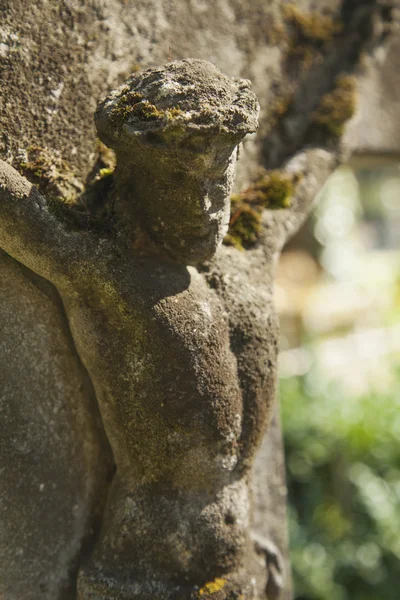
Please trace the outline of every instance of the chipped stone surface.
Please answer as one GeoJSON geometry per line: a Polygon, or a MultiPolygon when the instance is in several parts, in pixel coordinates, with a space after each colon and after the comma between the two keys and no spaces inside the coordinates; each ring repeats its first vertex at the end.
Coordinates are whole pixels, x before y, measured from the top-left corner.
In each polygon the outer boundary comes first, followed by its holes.
{"type": "MultiPolygon", "coordinates": [[[[142,597],[187,598],[193,593],[218,600],[242,595],[264,600],[269,577],[265,558],[254,553],[243,514],[247,514],[248,490],[243,473],[248,473],[264,431],[263,424],[271,418],[275,387],[277,325],[272,302],[273,267],[286,234],[297,227],[339,155],[336,141],[324,139],[314,128],[313,115],[322,97],[333,90],[338,74],[353,70],[360,54],[380,42],[397,16],[380,0],[364,3],[328,0],[295,2],[304,17],[311,18],[319,39],[303,39],[300,24],[288,19],[279,0],[184,0],[172,3],[152,0],[2,0],[0,10],[0,157],[17,167],[18,157],[33,145],[59,155],[83,184],[98,157],[93,116],[98,101],[135,72],[176,59],[197,58],[210,61],[228,76],[250,79],[261,106],[259,131],[245,139],[238,164],[237,187],[247,186],[262,168],[304,168],[303,183],[291,209],[277,215],[265,214],[261,244],[246,254],[223,246],[211,262],[198,268],[157,263],[143,257],[132,266],[129,252],[113,254],[108,241],[86,232],[70,231],[66,240],[55,216],[46,214],[46,202],[24,182],[3,167],[18,199],[29,198],[40,213],[22,209],[17,220],[2,212],[0,247],[54,284],[28,274],[15,260],[3,255],[0,316],[7,353],[0,354],[0,375],[14,384],[2,390],[9,412],[1,442],[19,456],[15,474],[8,472],[6,502],[0,506],[0,527],[11,540],[15,526],[25,538],[30,567],[17,547],[2,548],[0,591],[7,600],[76,600],[77,555],[81,552],[80,598],[121,598],[121,577],[133,568],[121,559],[99,584],[98,571],[116,560],[103,540],[111,540],[122,554],[153,557],[161,569],[194,574],[199,567],[210,578],[187,586],[178,575],[173,584],[139,564],[142,578],[126,582],[127,597],[141,590],[142,597]],[[95,552],[83,544],[92,531],[91,518],[96,496],[105,491],[109,457],[94,411],[86,367],[105,417],[108,399],[124,385],[123,399],[147,376],[156,391],[142,413],[123,400],[124,411],[115,417],[131,428],[130,419],[139,424],[144,445],[139,452],[143,465],[151,465],[157,478],[169,462],[168,481],[186,489],[175,499],[163,489],[136,489],[133,477],[114,479],[118,511],[108,510],[95,552]],[[218,414],[218,429],[202,429],[199,408],[204,399],[222,393],[227,402],[218,414]],[[169,398],[175,420],[166,424],[162,406],[155,401],[179,381],[192,389],[169,398]],[[115,538],[115,528],[122,523],[121,498],[126,500],[127,531],[139,513],[138,540],[115,538]],[[21,460],[34,460],[36,446],[55,459],[38,474],[21,460]],[[317,18],[321,11],[338,26],[332,40],[322,40],[317,18]],[[68,257],[62,264],[49,260],[49,248],[61,241],[68,257]],[[181,345],[172,360],[171,379],[166,382],[165,354],[174,344],[181,345]],[[30,418],[32,437],[25,438],[26,423],[19,407],[41,408],[30,418]],[[71,288],[69,266],[82,265],[78,287],[71,288]],[[164,543],[152,547],[145,527],[156,528],[164,543]],[[52,480],[59,490],[46,496],[46,514],[39,502],[52,480]],[[211,487],[202,499],[191,491],[201,481],[211,487]],[[46,536],[38,528],[38,516],[49,519],[46,536]],[[66,350],[55,372],[52,362],[61,347],[66,350]],[[30,224],[28,239],[18,227],[25,218],[30,224]],[[204,551],[206,537],[223,540],[204,551]],[[114,331],[122,332],[123,344],[115,343],[114,331]],[[182,403],[192,397],[186,419],[182,403]],[[146,426],[157,416],[152,436],[146,426]],[[224,492],[212,487],[226,480],[224,492]],[[27,331],[31,343],[19,345],[27,331]],[[14,447],[13,430],[21,432],[14,447]],[[166,448],[176,448],[165,461],[166,448]],[[69,314],[66,318],[59,292],[69,314]],[[118,362],[117,373],[108,366],[118,362]],[[208,506],[199,516],[202,501],[208,506]],[[96,322],[101,334],[92,333],[96,322]]],[[[279,426],[275,418],[256,459],[255,525],[260,535],[270,539],[286,555],[283,500],[284,479],[279,441],[279,426]]],[[[396,149],[396,88],[390,85],[390,64],[397,52],[380,48],[374,58],[381,64],[382,89],[387,90],[387,110],[374,95],[364,92],[350,141],[353,148],[396,149]],[[377,124],[369,127],[370,106],[377,124]],[[389,114],[394,128],[383,123],[389,114]]],[[[107,433],[120,464],[124,464],[125,446],[109,425],[107,433]]],[[[289,583],[282,596],[290,598],[289,583]]]]}
{"type": "Polygon", "coordinates": [[[253,133],[257,131],[259,107],[256,97],[251,91],[251,81],[229,77],[218,71],[216,67],[207,61],[196,59],[186,59],[181,61],[173,61],[161,67],[148,69],[135,74],[117,89],[111,92],[99,105],[95,114],[95,120],[98,131],[103,137],[108,146],[120,146],[126,150],[138,137],[145,138],[149,133],[158,134],[165,143],[182,144],[181,151],[184,153],[193,136],[197,142],[199,136],[204,136],[204,143],[212,133],[217,144],[219,133],[238,142],[248,133],[253,133]]]}

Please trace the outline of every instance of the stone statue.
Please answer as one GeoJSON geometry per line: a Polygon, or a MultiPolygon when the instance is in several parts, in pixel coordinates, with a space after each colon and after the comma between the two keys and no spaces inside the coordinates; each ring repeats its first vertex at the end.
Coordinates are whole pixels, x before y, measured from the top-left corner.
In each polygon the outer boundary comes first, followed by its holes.
{"type": "MultiPolygon", "coordinates": [[[[291,597],[282,569],[286,552],[284,530],[285,488],[279,425],[272,411],[275,393],[278,326],[273,304],[273,271],[283,244],[302,222],[327,177],[344,156],[342,140],[344,125],[355,112],[353,73],[364,52],[381,45],[397,18],[389,1],[321,3],[317,12],[311,0],[292,4],[278,0],[163,3],[158,0],[45,1],[27,12],[24,0],[13,0],[2,7],[0,113],[0,224],[0,597],[6,600],[168,600],[270,600],[291,597]],[[133,70],[136,74],[101,102],[95,116],[99,138],[116,153],[117,167],[113,173],[100,171],[77,205],[69,203],[82,192],[82,184],[53,157],[31,161],[28,155],[46,147],[67,159],[82,182],[93,165],[95,135],[91,125],[96,98],[118,84],[133,70]],[[203,60],[184,60],[140,72],[136,69],[165,62],[168,54],[201,56],[219,64],[226,72],[250,76],[261,103],[260,135],[238,148],[242,139],[257,128],[258,103],[246,80],[227,78],[203,60]],[[244,187],[259,177],[257,183],[230,197],[238,154],[238,179],[244,187]],[[40,192],[28,180],[44,182],[40,192]],[[255,456],[269,422],[270,428],[255,456]]],[[[347,147],[387,149],[378,134],[383,118],[371,120],[364,101],[363,117],[347,147]]]]}
{"type": "Polygon", "coordinates": [[[115,598],[141,600],[199,598],[264,598],[266,585],[271,599],[279,596],[281,574],[278,552],[250,535],[249,469],[269,419],[275,390],[278,328],[272,298],[273,269],[285,237],[303,220],[311,189],[332,165],[327,151],[311,150],[292,160],[286,171],[299,181],[289,207],[280,211],[264,210],[258,243],[244,253],[233,246],[220,246],[229,226],[230,202],[238,145],[245,135],[257,129],[258,104],[247,80],[224,77],[213,65],[201,60],[182,60],[136,74],[101,102],[94,117],[101,140],[116,152],[117,165],[106,201],[109,219],[107,228],[80,223],[80,214],[45,198],[8,164],[0,162],[0,246],[14,259],[55,286],[61,297],[76,350],[91,381],[115,465],[115,470],[95,544],[80,561],[77,596],[81,600],[115,598]],[[307,180],[310,163],[315,173],[307,180]]]}

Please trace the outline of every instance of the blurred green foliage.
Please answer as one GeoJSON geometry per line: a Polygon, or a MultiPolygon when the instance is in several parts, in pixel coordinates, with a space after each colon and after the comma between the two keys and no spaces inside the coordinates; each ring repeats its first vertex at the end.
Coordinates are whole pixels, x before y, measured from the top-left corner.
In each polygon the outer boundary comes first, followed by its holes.
{"type": "Polygon", "coordinates": [[[289,493],[289,513],[292,563],[296,600],[399,600],[400,593],[400,360],[393,368],[396,384],[392,394],[372,391],[361,397],[352,396],[337,383],[324,383],[315,365],[306,376],[281,380],[281,393],[289,493]]]}

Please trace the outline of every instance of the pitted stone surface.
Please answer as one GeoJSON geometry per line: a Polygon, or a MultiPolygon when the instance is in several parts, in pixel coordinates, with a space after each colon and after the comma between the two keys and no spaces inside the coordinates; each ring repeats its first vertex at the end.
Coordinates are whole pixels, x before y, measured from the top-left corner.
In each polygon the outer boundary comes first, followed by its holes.
{"type": "Polygon", "coordinates": [[[207,137],[211,134],[230,134],[239,141],[244,134],[256,132],[258,124],[258,103],[248,80],[228,77],[219,72],[216,67],[207,61],[189,59],[167,63],[163,68],[152,68],[135,74],[125,83],[105,98],[100,104],[95,115],[96,124],[101,137],[105,137],[111,146],[124,144],[124,140],[129,137],[150,132],[162,134],[169,142],[173,138],[185,143],[190,135],[207,137]],[[120,117],[122,122],[120,126],[116,125],[120,117]],[[112,144],[113,137],[117,135],[117,140],[112,144]],[[119,116],[125,111],[126,115],[119,116]]]}
{"type": "MultiPolygon", "coordinates": [[[[148,263],[139,287],[144,285],[150,272],[154,278],[153,297],[157,318],[164,319],[166,341],[158,352],[153,384],[165,391],[156,376],[164,367],[171,331],[168,315],[174,315],[183,350],[175,364],[175,374],[188,363],[196,374],[202,372],[202,363],[187,361],[193,334],[197,344],[206,331],[216,343],[209,361],[228,360],[240,386],[244,418],[219,413],[218,453],[211,465],[229,477],[250,466],[252,455],[264,432],[259,422],[270,417],[274,393],[277,335],[272,299],[273,266],[288,230],[297,227],[335,161],[336,147],[303,150],[307,132],[313,129],[312,116],[322,94],[331,91],[337,75],[352,68],[365,44],[369,49],[383,34],[388,21],[396,19],[387,2],[372,1],[365,3],[324,0],[318,3],[302,0],[295,4],[302,14],[321,13],[345,25],[333,39],[308,43],[310,66],[295,24],[288,21],[281,0],[232,0],[164,2],[156,0],[37,0],[3,0],[0,9],[0,155],[14,166],[31,145],[60,153],[83,183],[97,159],[96,133],[92,118],[98,99],[137,71],[175,59],[195,58],[210,61],[229,76],[249,78],[261,104],[259,132],[244,142],[238,165],[238,187],[249,185],[261,168],[285,168],[286,160],[299,153],[293,164],[305,165],[300,197],[294,199],[294,211],[282,212],[279,217],[265,214],[262,244],[247,254],[222,247],[213,261],[196,268],[208,285],[193,284],[190,269],[181,266],[171,278],[171,266],[158,270],[155,262],[148,263]],[[205,325],[211,303],[202,296],[208,290],[221,325],[211,332],[205,325]],[[227,326],[231,344],[224,355],[220,350],[225,338],[220,331],[227,326]],[[241,430],[236,449],[229,433],[236,435],[239,422],[241,430]],[[186,312],[179,314],[174,298],[186,305],[186,312]]],[[[87,440],[81,429],[91,430],[90,408],[76,425],[75,416],[91,404],[92,392],[80,382],[94,354],[104,361],[89,375],[105,391],[97,397],[104,404],[110,396],[106,381],[111,376],[105,356],[132,369],[132,355],[109,343],[103,332],[123,332],[139,310],[136,303],[127,302],[133,289],[115,286],[114,278],[123,273],[125,283],[131,281],[130,248],[113,254],[107,239],[90,240],[90,233],[63,236],[55,221],[50,241],[40,219],[47,219],[46,202],[15,176],[15,197],[42,209],[40,215],[28,208],[3,229],[9,253],[55,282],[60,290],[66,284],[69,268],[80,266],[80,280],[92,283],[83,291],[74,291],[69,297],[86,315],[81,322],[79,359],[68,328],[79,321],[67,316],[53,284],[44,282],[55,302],[34,301],[30,274],[22,270],[23,283],[11,289],[22,268],[9,257],[1,282],[3,292],[16,291],[19,298],[3,295],[5,307],[18,321],[5,317],[5,351],[0,356],[0,372],[16,385],[5,388],[7,408],[22,406],[28,396],[39,412],[33,416],[29,440],[25,435],[25,407],[15,416],[21,431],[16,442],[11,435],[16,421],[6,420],[1,442],[19,453],[19,458],[32,461],[40,444],[51,449],[62,443],[66,454],[55,457],[46,476],[58,484],[46,499],[57,517],[48,521],[48,535],[39,542],[37,527],[41,493],[34,469],[19,467],[6,475],[8,489],[3,529],[10,540],[17,529],[26,543],[26,556],[30,555],[29,569],[11,544],[3,555],[1,585],[5,600],[76,600],[76,559],[81,544],[81,566],[89,581],[91,576],[85,539],[92,537],[89,515],[94,497],[107,491],[106,477],[95,470],[109,464],[109,454],[92,432],[87,440]],[[38,317],[35,323],[48,348],[65,347],[65,387],[58,377],[46,377],[53,364],[41,357],[39,342],[28,351],[17,343],[27,329],[34,332],[32,306],[38,317]],[[17,241],[22,220],[30,215],[29,241],[40,240],[30,261],[17,241]],[[45,260],[49,245],[57,241],[68,254],[60,278],[60,264],[45,260]],[[104,341],[96,346],[91,325],[97,318],[104,341]],[[72,497],[79,498],[77,515],[66,514],[72,497]],[[80,458],[73,473],[64,459],[67,455],[80,458]],[[39,439],[43,423],[51,424],[48,437],[39,439]],[[84,263],[89,249],[97,261],[84,263]],[[19,494],[29,495],[31,511],[19,494]],[[78,435],[64,431],[67,422],[78,435]],[[46,389],[46,402],[41,401],[40,390],[46,389]],[[116,301],[122,324],[115,316],[116,301]]],[[[277,422],[275,418],[256,459],[255,528],[287,555],[283,512],[284,480],[277,422]]],[[[236,535],[232,522],[248,501],[234,502],[240,495],[234,486],[209,502],[210,509],[199,523],[221,535],[227,548],[236,535]]],[[[356,149],[359,131],[364,149],[396,151],[395,127],[369,126],[369,95],[365,93],[351,145],[356,149]]],[[[256,586],[248,585],[241,569],[211,598],[234,597],[237,590],[264,600],[268,569],[258,555],[245,568],[256,580],[256,586]]],[[[192,454],[182,464],[180,484],[195,481],[198,468],[205,478],[208,460],[202,444],[190,446],[192,454]]],[[[157,426],[172,447],[187,439],[174,420],[163,428],[158,404],[141,413],[142,424],[157,414],[157,426]]],[[[193,587],[149,577],[145,582],[151,594],[189,596],[193,587]]],[[[145,327],[130,330],[140,355],[134,375],[138,379],[147,369],[145,327]]],[[[184,565],[191,561],[182,539],[190,529],[184,519],[171,535],[171,544],[184,565]]],[[[110,579],[83,598],[121,597],[119,583],[110,579]]],[[[371,93],[376,122],[394,118],[395,99],[382,107],[371,93]]],[[[390,69],[385,67],[393,53],[381,49],[372,59],[384,78],[391,79],[390,69]]],[[[163,516],[180,503],[163,498],[163,516]]],[[[205,600],[214,582],[203,580],[202,596],[205,600]]],[[[219,377],[201,384],[217,391],[219,377]]],[[[140,494],[132,494],[131,508],[140,505],[140,494]]],[[[120,385],[127,385],[127,372],[120,369],[120,385]]],[[[155,556],[163,555],[155,540],[155,556]]],[[[122,410],[120,418],[128,422],[128,413],[122,410]]],[[[288,583],[282,597],[291,597],[288,583]]],[[[392,87],[386,82],[377,82],[386,90],[392,87]]],[[[224,192],[233,182],[231,171],[224,192]]],[[[213,557],[218,556],[218,546],[212,546],[213,557]]],[[[99,551],[95,560],[108,559],[99,551]]],[[[203,387],[197,401],[205,401],[203,387]]],[[[175,407],[189,396],[182,394],[175,407]]],[[[233,560],[228,550],[225,559],[233,560]]]]}
{"type": "Polygon", "coordinates": [[[0,497],[0,596],[6,600],[70,599],[73,595],[74,579],[82,546],[94,533],[105,502],[104,491],[111,465],[110,456],[98,412],[91,384],[77,356],[65,320],[61,302],[52,285],[34,274],[0,251],[0,470],[1,474],[0,497]]]}

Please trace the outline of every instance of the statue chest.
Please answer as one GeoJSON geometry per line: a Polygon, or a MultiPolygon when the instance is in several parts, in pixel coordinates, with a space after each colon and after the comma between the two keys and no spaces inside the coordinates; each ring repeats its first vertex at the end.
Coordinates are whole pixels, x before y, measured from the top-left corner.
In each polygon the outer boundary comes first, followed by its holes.
{"type": "Polygon", "coordinates": [[[94,282],[90,280],[84,289],[69,295],[65,303],[69,321],[78,351],[92,379],[102,411],[126,431],[126,439],[132,446],[138,439],[144,449],[143,438],[149,437],[149,431],[169,449],[179,443],[179,447],[202,444],[230,457],[235,439],[239,437],[242,412],[242,402],[235,355],[231,351],[228,319],[225,309],[217,296],[195,269],[173,269],[167,266],[153,268],[145,264],[125,277],[120,270],[117,280],[94,282]]]}

